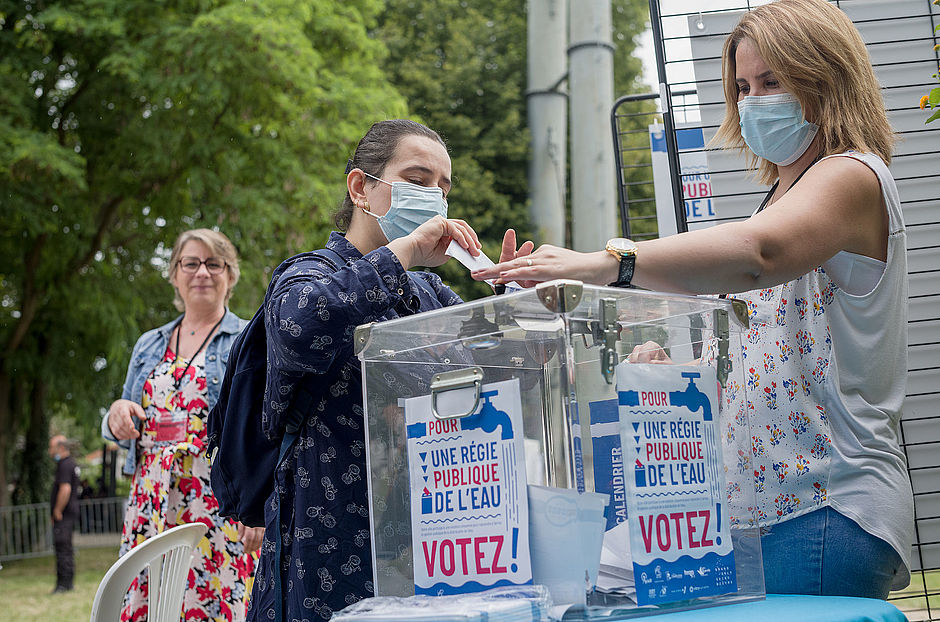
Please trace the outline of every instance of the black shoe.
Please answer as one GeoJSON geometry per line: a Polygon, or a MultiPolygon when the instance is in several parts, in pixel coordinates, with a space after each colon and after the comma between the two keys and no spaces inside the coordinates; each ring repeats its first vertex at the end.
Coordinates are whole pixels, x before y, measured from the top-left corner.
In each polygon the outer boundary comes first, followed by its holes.
{"type": "Polygon", "coordinates": [[[64,586],[59,585],[54,588],[51,593],[52,594],[64,593],[69,591],[73,588],[69,588],[64,586]]]}

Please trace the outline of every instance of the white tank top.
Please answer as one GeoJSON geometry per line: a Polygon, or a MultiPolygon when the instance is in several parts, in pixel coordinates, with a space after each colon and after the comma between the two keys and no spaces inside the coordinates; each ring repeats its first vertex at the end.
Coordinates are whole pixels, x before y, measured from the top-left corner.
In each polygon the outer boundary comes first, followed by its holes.
{"type": "MultiPolygon", "coordinates": [[[[904,455],[900,447],[899,421],[906,389],[908,292],[905,232],[896,185],[883,160],[872,154],[849,152],[828,157],[853,157],[877,173],[888,215],[888,249],[884,268],[850,257],[849,268],[864,264],[861,283],[845,272],[845,257],[836,257],[823,265],[842,273],[836,279],[823,266],[780,286],[733,295],[747,302],[750,324],[740,355],[733,357],[732,364],[743,366],[749,401],[753,472],[758,493],[758,523],[771,525],[829,505],[893,547],[905,563],[895,580],[894,589],[908,585],[913,531],[913,498],[904,455]]],[[[735,435],[748,433],[731,422],[727,434],[735,435]]]]}
{"type": "Polygon", "coordinates": [[[835,285],[848,294],[861,295],[871,292],[880,279],[886,266],[886,262],[862,255],[843,250],[821,265],[835,285]]]}

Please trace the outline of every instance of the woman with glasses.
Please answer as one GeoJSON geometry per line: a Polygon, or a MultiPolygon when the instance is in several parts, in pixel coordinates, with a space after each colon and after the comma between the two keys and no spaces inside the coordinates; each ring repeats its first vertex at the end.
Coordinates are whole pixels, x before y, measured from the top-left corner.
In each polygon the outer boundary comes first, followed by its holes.
{"type": "MultiPolygon", "coordinates": [[[[121,398],[112,404],[102,422],[102,436],[129,449],[123,473],[133,476],[124,523],[120,556],[152,536],[182,523],[203,522],[210,529],[195,550],[184,599],[184,619],[226,621],[243,620],[263,530],[243,526],[221,517],[210,486],[209,467],[205,451],[205,418],[217,399],[230,347],[246,323],[225,307],[239,276],[238,258],[234,247],[225,235],[205,228],[182,232],[175,243],[169,262],[169,280],[175,291],[174,304],[183,313],[176,320],[141,335],[133,350],[121,398]]],[[[121,621],[148,619],[147,580],[146,572],[133,581],[121,615],[121,621]]]]}

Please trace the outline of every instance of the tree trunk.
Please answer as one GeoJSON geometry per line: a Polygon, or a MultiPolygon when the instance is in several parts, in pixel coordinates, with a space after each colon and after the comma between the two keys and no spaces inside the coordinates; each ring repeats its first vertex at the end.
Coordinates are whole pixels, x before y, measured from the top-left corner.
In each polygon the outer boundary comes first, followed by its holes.
{"type": "Polygon", "coordinates": [[[19,479],[14,461],[16,440],[19,432],[27,399],[27,389],[22,374],[18,375],[5,371],[1,378],[5,378],[9,386],[9,397],[6,403],[9,419],[9,426],[2,431],[9,441],[6,447],[5,465],[7,470],[5,489],[8,503],[14,503],[13,494],[18,486],[19,479]]]}
{"type": "Polygon", "coordinates": [[[49,434],[49,423],[45,407],[46,385],[43,380],[37,378],[34,382],[30,394],[29,413],[27,427],[25,431],[25,442],[21,456],[19,478],[14,498],[17,503],[39,503],[47,500],[50,483],[50,460],[47,453],[49,434]]]}
{"type": "Polygon", "coordinates": [[[9,451],[13,445],[12,441],[14,436],[11,397],[11,378],[5,369],[0,369],[0,508],[8,505],[9,499],[7,461],[9,456],[9,451]]]}
{"type": "MultiPolygon", "coordinates": [[[[45,378],[45,371],[41,365],[32,380],[29,396],[29,409],[18,483],[14,499],[18,503],[38,503],[48,500],[48,494],[51,481],[51,462],[47,452],[49,436],[49,419],[46,407],[47,385],[45,378]]],[[[39,335],[37,339],[37,352],[40,360],[44,360],[48,353],[48,344],[44,335],[39,335]]]]}

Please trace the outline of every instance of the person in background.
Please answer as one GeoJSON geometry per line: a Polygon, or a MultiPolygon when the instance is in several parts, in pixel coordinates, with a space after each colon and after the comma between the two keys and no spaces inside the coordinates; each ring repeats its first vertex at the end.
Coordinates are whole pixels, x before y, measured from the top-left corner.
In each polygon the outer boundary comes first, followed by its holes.
{"type": "Polygon", "coordinates": [[[266,532],[249,614],[249,620],[329,619],[334,612],[373,593],[369,528],[361,368],[353,350],[353,330],[360,324],[391,319],[460,303],[460,298],[433,273],[410,271],[413,266],[437,267],[448,259],[444,252],[452,240],[476,256],[481,245],[468,223],[447,217],[446,197],[451,188],[451,160],[444,142],[436,132],[411,120],[388,120],[373,124],[358,145],[346,171],[347,194],[334,219],[340,232],[332,232],[323,249],[287,260],[275,271],[265,299],[268,368],[262,425],[270,439],[282,438],[288,421],[302,421],[298,436],[275,473],[274,490],[266,506],[266,532]]]}
{"type": "MultiPolygon", "coordinates": [[[[141,542],[176,525],[201,521],[210,529],[196,548],[183,602],[183,620],[243,621],[263,529],[249,528],[222,518],[210,486],[209,467],[205,450],[205,418],[216,399],[231,345],[246,323],[226,308],[240,274],[236,249],[224,234],[204,228],[181,232],[176,241],[169,260],[169,280],[175,291],[174,303],[183,314],[168,324],[144,333],[134,346],[121,398],[112,403],[102,422],[102,436],[129,449],[124,471],[133,475],[119,555],[126,553],[141,542]]],[[[121,620],[147,620],[147,576],[143,574],[132,582],[121,620]]]]}
{"type": "MultiPolygon", "coordinates": [[[[777,0],[745,13],[726,41],[721,59],[727,112],[715,138],[747,154],[761,182],[773,185],[750,219],[636,244],[623,238],[611,239],[604,251],[582,253],[546,245],[530,254],[474,273],[474,278],[517,280],[526,285],[562,277],[589,282],[693,294],[730,294],[747,302],[750,322],[741,357],[761,364],[733,362],[746,370],[753,434],[752,468],[755,475],[767,473],[757,496],[767,592],[879,597],[909,584],[913,520],[912,491],[898,432],[907,370],[907,285],[906,236],[896,185],[888,169],[895,140],[864,42],[852,22],[833,4],[820,0],[777,0]]],[[[668,361],[658,344],[647,344],[631,354],[630,361],[668,361]]],[[[515,238],[507,231],[506,244],[513,248],[515,238]]]]}
{"type": "Polygon", "coordinates": [[[80,469],[71,455],[67,438],[62,435],[54,435],[49,442],[48,454],[57,463],[51,496],[51,518],[53,530],[53,541],[56,563],[56,585],[52,594],[67,592],[73,590],[75,573],[73,543],[73,532],[78,514],[78,499],[81,491],[80,478],[80,469]]]}

